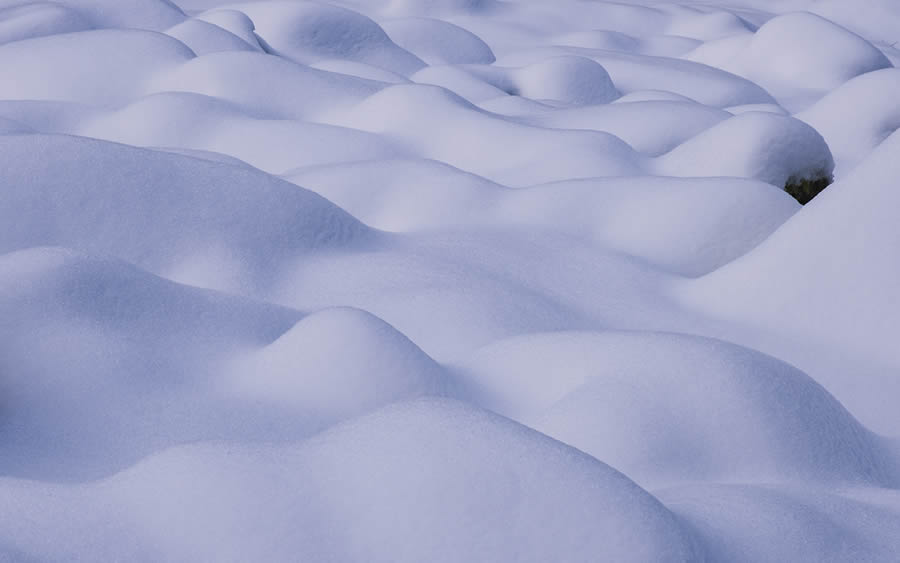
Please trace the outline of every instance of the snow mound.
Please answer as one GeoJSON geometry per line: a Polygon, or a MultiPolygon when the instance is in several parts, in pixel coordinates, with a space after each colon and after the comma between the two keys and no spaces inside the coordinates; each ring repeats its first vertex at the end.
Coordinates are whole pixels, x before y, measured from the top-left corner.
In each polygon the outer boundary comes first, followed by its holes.
{"type": "Polygon", "coordinates": [[[753,111],[737,115],[710,128],[657,159],[656,164],[660,173],[681,176],[731,176],[757,179],[781,187],[791,180],[829,178],[834,168],[834,161],[826,142],[816,130],[800,120],[768,112],[753,111]]]}
{"type": "Polygon", "coordinates": [[[153,75],[175,67],[195,56],[182,42],[162,34],[133,30],[96,30],[41,37],[0,45],[0,66],[16,80],[4,80],[0,85],[0,98],[10,100],[65,100],[100,106],[121,104],[136,96],[144,85],[153,75]]]}
{"type": "Polygon", "coordinates": [[[808,10],[843,26],[865,37],[874,43],[888,46],[896,42],[896,30],[900,28],[900,7],[892,0],[871,0],[867,4],[867,10],[860,10],[852,4],[837,0],[819,0],[807,7],[808,10]]]}
{"type": "Polygon", "coordinates": [[[243,39],[216,25],[197,19],[189,19],[169,29],[165,33],[177,39],[189,47],[197,56],[221,51],[259,51],[259,46],[255,47],[243,39]]]}
{"type": "Polygon", "coordinates": [[[8,187],[0,193],[0,250],[5,252],[34,246],[63,245],[88,253],[99,253],[117,256],[166,277],[214,288],[251,286],[267,278],[279,260],[320,249],[337,248],[367,239],[367,229],[346,213],[315,194],[254,170],[83,138],[61,136],[33,135],[25,136],[0,136],[0,184],[8,187]]]}
{"type": "Polygon", "coordinates": [[[676,101],[632,101],[625,104],[617,99],[616,103],[578,108],[562,109],[523,118],[524,122],[545,127],[565,129],[582,129],[608,132],[622,139],[636,150],[649,156],[657,156],[670,150],[730,116],[727,112],[692,102],[676,101]]]}
{"type": "Polygon", "coordinates": [[[682,37],[686,37],[706,41],[727,37],[738,36],[752,31],[752,27],[738,15],[728,11],[705,8],[689,8],[679,6],[673,20],[666,29],[666,34],[682,37]]]}
{"type": "Polygon", "coordinates": [[[0,255],[0,313],[6,321],[0,328],[0,356],[4,357],[3,391],[12,401],[3,409],[0,436],[4,449],[1,466],[4,474],[63,480],[90,478],[110,474],[163,447],[204,438],[259,435],[260,425],[271,439],[271,416],[258,409],[249,422],[239,416],[247,401],[218,402],[208,383],[227,347],[261,346],[279,335],[300,316],[294,311],[175,284],[118,261],[88,257],[59,248],[36,248],[0,255]]]}
{"type": "Polygon", "coordinates": [[[498,194],[497,208],[486,221],[549,229],[588,239],[600,246],[636,257],[667,271],[688,276],[696,276],[710,271],[744,254],[763,240],[792,215],[799,206],[790,196],[763,183],[734,179],[722,179],[634,177],[560,182],[498,194]],[[696,210],[701,207],[706,211],[701,217],[696,210]]]}
{"type": "Polygon", "coordinates": [[[346,75],[314,69],[310,67],[292,63],[281,58],[260,53],[230,51],[214,53],[199,57],[159,75],[143,90],[146,94],[172,91],[190,92],[218,98],[237,104],[248,116],[272,119],[308,119],[313,115],[343,107],[353,106],[382,87],[380,83],[346,75]]]}
{"type": "Polygon", "coordinates": [[[417,17],[392,19],[382,23],[383,28],[394,42],[430,65],[451,64],[490,64],[495,61],[495,57],[489,46],[478,36],[461,27],[441,20],[417,17]]]}
{"type": "Polygon", "coordinates": [[[93,27],[81,13],[61,5],[48,2],[34,2],[26,4],[7,7],[0,7],[0,44],[36,37],[88,30],[93,27]]]}
{"type": "Polygon", "coordinates": [[[488,214],[504,188],[485,179],[438,162],[429,160],[398,160],[394,159],[349,163],[303,168],[283,177],[288,180],[322,195],[370,226],[388,231],[417,231],[464,225],[488,214]]]}
{"type": "Polygon", "coordinates": [[[258,50],[262,50],[258,38],[254,32],[255,26],[252,20],[245,14],[237,10],[227,9],[213,9],[196,15],[195,19],[209,23],[229,32],[245,41],[249,45],[258,50]]]}
{"type": "Polygon", "coordinates": [[[432,231],[444,228],[507,226],[562,233],[639,258],[668,271],[693,276],[704,274],[747,252],[768,236],[800,207],[793,198],[767,184],[738,179],[684,179],[649,177],[595,179],[559,182],[512,190],[440,163],[427,161],[395,160],[313,167],[297,171],[285,178],[323,195],[370,226],[391,231],[432,231]],[[707,210],[700,218],[696,214],[698,206],[707,210]]]}
{"type": "Polygon", "coordinates": [[[486,406],[532,424],[535,428],[590,454],[646,484],[685,481],[755,480],[840,481],[892,485],[898,480],[897,468],[876,437],[865,430],[836,400],[805,374],[771,357],[724,342],[683,335],[611,332],[607,333],[559,333],[518,337],[486,347],[464,366],[462,372],[486,406]]]}
{"type": "Polygon", "coordinates": [[[609,75],[601,65],[588,58],[569,56],[556,57],[515,70],[512,76],[515,85],[520,95],[536,100],[547,100],[572,105],[587,105],[607,103],[615,99],[619,95],[609,75]]]}
{"type": "Polygon", "coordinates": [[[838,168],[843,172],[847,172],[860,162],[879,144],[900,127],[900,106],[897,102],[900,97],[900,69],[885,69],[864,74],[849,81],[829,93],[813,106],[795,117],[808,123],[822,134],[835,156],[838,168]]]}
{"type": "Polygon", "coordinates": [[[423,395],[447,394],[451,386],[441,368],[402,334],[383,321],[363,310],[346,308],[324,310],[306,317],[272,343],[236,361],[228,388],[237,398],[266,403],[312,413],[324,420],[343,420],[375,409],[386,404],[423,395]]]}
{"type": "Polygon", "coordinates": [[[770,94],[757,84],[733,74],[704,65],[659,57],[643,57],[627,54],[609,53],[596,58],[606,69],[621,92],[626,93],[638,90],[665,90],[678,94],[706,105],[719,108],[751,103],[769,103],[774,101],[770,94]]]}
{"type": "Polygon", "coordinates": [[[257,35],[265,42],[265,48],[273,53],[304,64],[335,58],[371,64],[403,75],[407,75],[425,66],[421,60],[396,45],[378,24],[361,14],[347,9],[315,2],[299,2],[279,0],[270,0],[232,6],[248,15],[255,25],[257,35]]]}
{"type": "MultiPolygon", "coordinates": [[[[865,39],[820,16],[806,12],[797,12],[778,16],[768,21],[751,37],[744,42],[730,37],[727,49],[735,52],[724,61],[717,61],[720,67],[751,79],[774,92],[780,93],[794,89],[825,90],[833,88],[860,74],[892,66],[888,59],[865,39]]],[[[711,55],[715,57],[720,45],[710,43],[698,49],[690,58],[705,63],[711,55]]]]}
{"type": "Polygon", "coordinates": [[[142,146],[181,146],[186,148],[224,153],[270,173],[280,173],[300,167],[348,161],[385,159],[397,156],[398,150],[381,137],[360,131],[301,121],[252,119],[231,105],[210,97],[183,93],[163,93],[143,98],[118,111],[91,120],[76,129],[77,133],[96,138],[142,146]],[[296,147],[305,147],[301,152],[296,147]]]}
{"type": "Polygon", "coordinates": [[[623,175],[635,174],[643,165],[641,158],[625,143],[613,135],[587,131],[555,131],[529,127],[508,121],[478,109],[456,95],[444,89],[426,85],[396,85],[384,89],[349,111],[329,117],[328,121],[334,124],[389,135],[420,156],[441,161],[505,185],[522,185],[552,181],[564,178],[623,175]],[[441,129],[444,133],[438,137],[431,133],[441,129]]]}
{"type": "Polygon", "coordinates": [[[220,444],[198,445],[168,450],[107,481],[78,486],[48,488],[47,494],[20,481],[0,481],[6,502],[0,510],[3,542],[28,555],[54,559],[65,553],[87,558],[134,559],[149,551],[165,559],[188,559],[199,552],[214,559],[251,559],[263,552],[271,560],[463,561],[467,560],[578,561],[587,553],[607,561],[690,561],[702,556],[699,547],[664,506],[620,473],[580,452],[508,420],[464,404],[443,400],[421,400],[390,407],[342,426],[298,446],[262,448],[220,444]],[[56,529],[54,543],[35,533],[41,529],[56,529]],[[129,542],[112,541],[114,537],[128,536],[129,542]],[[71,518],[74,509],[83,516],[71,518]]]}

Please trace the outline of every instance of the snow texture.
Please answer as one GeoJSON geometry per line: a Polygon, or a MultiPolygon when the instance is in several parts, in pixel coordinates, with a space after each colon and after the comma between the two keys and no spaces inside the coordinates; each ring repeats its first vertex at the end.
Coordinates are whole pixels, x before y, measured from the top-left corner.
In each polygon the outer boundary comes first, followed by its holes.
{"type": "Polygon", "coordinates": [[[896,562],[900,553],[900,261],[900,70],[900,8],[891,0],[744,0],[695,2],[538,0],[54,0],[0,0],[0,561],[791,561],[896,562]],[[787,184],[835,180],[804,207],[783,190],[787,184]]]}

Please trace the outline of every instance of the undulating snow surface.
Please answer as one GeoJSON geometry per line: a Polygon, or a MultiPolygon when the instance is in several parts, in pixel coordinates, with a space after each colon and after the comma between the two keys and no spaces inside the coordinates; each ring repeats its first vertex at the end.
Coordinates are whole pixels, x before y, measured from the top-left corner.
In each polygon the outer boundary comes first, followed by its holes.
{"type": "Polygon", "coordinates": [[[730,0],[678,3],[649,0],[268,0],[233,4],[223,0],[0,0],[0,561],[899,561],[900,553],[900,103],[900,6],[892,0],[730,0]],[[804,208],[783,190],[786,184],[834,177],[835,182],[804,208]]]}

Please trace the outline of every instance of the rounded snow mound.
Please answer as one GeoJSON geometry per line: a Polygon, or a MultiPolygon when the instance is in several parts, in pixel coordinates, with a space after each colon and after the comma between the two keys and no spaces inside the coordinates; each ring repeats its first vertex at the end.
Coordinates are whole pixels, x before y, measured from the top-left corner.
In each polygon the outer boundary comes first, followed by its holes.
{"type": "Polygon", "coordinates": [[[0,7],[0,44],[36,37],[88,30],[93,27],[81,13],[59,4],[47,2],[34,2],[21,5],[16,5],[9,7],[0,7]]]}
{"type": "Polygon", "coordinates": [[[560,131],[522,125],[479,109],[452,92],[443,88],[420,84],[394,85],[383,89],[343,115],[335,115],[333,124],[389,135],[419,156],[438,160],[502,184],[520,186],[555,181],[562,178],[631,175],[641,171],[644,159],[617,136],[595,131],[560,131]],[[433,135],[436,130],[442,131],[442,135],[433,135]]]}
{"type": "Polygon", "coordinates": [[[171,357],[202,354],[202,348],[218,345],[223,338],[252,345],[262,345],[285,330],[285,323],[300,315],[278,307],[174,283],[115,259],[85,255],[63,247],[34,247],[0,255],[0,293],[4,318],[17,318],[20,336],[34,328],[56,323],[85,323],[85,329],[104,327],[125,333],[153,348],[161,341],[173,343],[176,339],[183,345],[189,341],[198,347],[184,346],[170,352],[171,357]]]}
{"type": "MultiPolygon", "coordinates": [[[[131,560],[149,546],[169,559],[185,559],[197,552],[214,559],[252,559],[262,552],[271,560],[338,561],[582,561],[586,555],[603,561],[693,561],[701,556],[693,538],[660,502],[617,471],[576,450],[511,421],[463,403],[442,399],[422,399],[391,406],[333,429],[298,446],[261,448],[211,444],[182,447],[159,454],[99,485],[90,485],[74,495],[61,495],[51,509],[31,510],[40,503],[28,502],[28,489],[14,489],[16,501],[3,505],[1,512],[19,506],[18,518],[34,519],[44,530],[65,513],[69,501],[91,516],[69,524],[53,545],[60,545],[89,559],[102,544],[105,555],[131,560]],[[126,525],[129,542],[103,541],[96,533],[116,533],[126,525]],[[123,507],[131,517],[122,521],[112,507],[123,507]],[[96,525],[114,519],[121,525],[96,525]],[[216,526],[209,526],[208,517],[215,515],[216,526]]],[[[19,548],[43,554],[49,543],[17,535],[19,548]]]]}
{"type": "Polygon", "coordinates": [[[92,30],[81,32],[41,37],[0,45],[0,67],[16,79],[0,81],[0,99],[15,100],[56,100],[77,102],[98,106],[122,104],[137,96],[154,74],[178,67],[182,63],[194,58],[195,54],[180,41],[160,33],[134,30],[92,30]]]}
{"type": "Polygon", "coordinates": [[[727,176],[757,179],[782,188],[791,181],[830,178],[834,168],[834,160],[826,142],[816,130],[800,120],[768,112],[750,111],[727,119],[697,135],[656,160],[658,171],[664,174],[679,176],[727,176]]]}
{"type": "Polygon", "coordinates": [[[900,127],[900,70],[892,68],[864,74],[852,79],[831,92],[814,105],[795,117],[808,123],[823,135],[838,162],[838,167],[846,172],[865,158],[871,151],[900,127]]]}
{"type": "MultiPolygon", "coordinates": [[[[269,414],[258,410],[244,420],[238,414],[250,408],[247,401],[220,402],[214,394],[201,392],[217,369],[221,355],[232,347],[262,346],[292,325],[300,315],[294,311],[170,282],[115,259],[86,256],[63,248],[32,248],[0,255],[0,355],[3,359],[3,393],[10,401],[0,413],[0,442],[5,446],[0,467],[4,474],[66,480],[103,477],[163,447],[200,439],[257,433],[269,414]]],[[[273,436],[269,426],[264,435],[273,436]]]]}
{"type": "Polygon", "coordinates": [[[306,168],[296,171],[285,178],[320,194],[372,227],[392,231],[425,231],[437,228],[464,225],[489,213],[504,188],[485,179],[432,160],[398,160],[394,159],[358,162],[306,168]]]}
{"type": "Polygon", "coordinates": [[[613,333],[561,333],[518,337],[484,348],[466,368],[475,390],[480,390],[486,407],[519,415],[541,431],[574,446],[619,469],[639,482],[662,483],[686,480],[796,480],[839,481],[891,485],[897,478],[896,469],[875,435],[867,431],[828,392],[801,371],[764,354],[721,341],[675,334],[613,333]]]}
{"type": "Polygon", "coordinates": [[[700,47],[691,57],[696,60],[710,63],[750,79],[776,93],[788,93],[794,90],[826,90],[834,88],[860,74],[892,66],[884,54],[862,37],[820,16],[806,12],[794,12],[773,18],[760,27],[754,35],[747,38],[737,36],[726,39],[720,44],[713,42],[700,47]]]}
{"type": "Polygon", "coordinates": [[[395,156],[397,152],[384,138],[360,131],[303,121],[282,120],[270,122],[250,118],[231,105],[215,98],[187,93],[170,92],[144,97],[120,110],[92,120],[75,131],[86,136],[141,146],[178,146],[224,153],[270,173],[280,173],[300,167],[346,161],[383,159],[395,156]],[[301,152],[296,147],[305,147],[301,152]]]}
{"type": "Polygon", "coordinates": [[[417,56],[430,65],[441,64],[492,64],[496,59],[489,46],[476,35],[463,28],[444,21],[434,19],[414,17],[415,18],[400,18],[382,22],[382,27],[398,45],[417,56]]]}
{"type": "Polygon", "coordinates": [[[243,39],[216,25],[197,19],[189,19],[168,29],[165,33],[179,40],[189,47],[195,54],[200,55],[222,51],[258,51],[259,47],[252,46],[243,39]]]}
{"type": "Polygon", "coordinates": [[[425,66],[420,59],[396,45],[376,22],[361,14],[351,10],[317,2],[271,0],[267,1],[231,6],[247,14],[255,25],[257,35],[264,41],[267,50],[303,64],[309,64],[325,59],[343,59],[371,64],[399,74],[406,75],[425,66]]]}
{"type": "Polygon", "coordinates": [[[144,94],[166,92],[191,92],[219,98],[236,104],[249,116],[270,119],[308,119],[314,114],[356,104],[382,87],[380,83],[296,64],[282,58],[254,52],[227,51],[214,53],[195,58],[155,77],[144,89],[144,94]]]}
{"type": "Polygon", "coordinates": [[[212,24],[240,38],[253,47],[258,50],[262,49],[259,43],[258,37],[254,34],[255,27],[254,23],[247,15],[240,11],[231,9],[214,9],[197,14],[194,19],[212,24]]]}
{"type": "Polygon", "coordinates": [[[807,6],[808,10],[843,26],[871,40],[879,41],[888,46],[896,41],[896,33],[900,26],[900,6],[893,0],[869,0],[866,5],[867,10],[861,10],[858,5],[840,0],[819,0],[807,6]]]}
{"type": "Polygon", "coordinates": [[[238,397],[267,402],[283,408],[297,409],[333,421],[352,417],[396,401],[427,395],[441,395],[450,392],[450,385],[444,372],[437,364],[406,337],[384,321],[365,311],[349,308],[333,308],[306,317],[272,343],[236,360],[230,380],[230,389],[238,397]]]}
{"type": "Polygon", "coordinates": [[[615,103],[565,109],[542,113],[528,118],[526,122],[546,127],[603,131],[616,135],[636,150],[649,156],[657,156],[672,149],[703,131],[731,116],[728,112],[696,103],[680,101],[635,101],[624,103],[618,99],[615,103]]]}
{"type": "Polygon", "coordinates": [[[588,58],[575,56],[558,56],[512,71],[512,79],[520,95],[536,100],[559,102],[569,105],[586,105],[608,103],[620,96],[611,78],[602,65],[588,58]]]}
{"type": "MultiPolygon", "coordinates": [[[[795,213],[799,206],[788,194],[765,183],[743,179],[703,178],[630,177],[567,181],[498,193],[497,210],[492,213],[480,212],[489,217],[485,222],[523,224],[532,228],[543,227],[567,233],[574,237],[589,238],[604,247],[638,257],[667,271],[687,276],[702,275],[742,255],[756,246],[795,213]]],[[[479,217],[475,212],[469,212],[469,217],[479,217]]]]}
{"type": "Polygon", "coordinates": [[[107,254],[128,260],[153,272],[206,287],[239,289],[244,284],[275,274],[273,268],[283,259],[324,248],[341,248],[367,237],[368,229],[339,208],[315,194],[256,170],[84,138],[46,135],[0,136],[0,184],[8,187],[0,192],[0,252],[36,246],[63,245],[83,252],[107,254]]]}
{"type": "Polygon", "coordinates": [[[666,35],[691,38],[706,41],[748,33],[751,29],[747,22],[738,16],[731,12],[713,9],[695,10],[679,7],[677,14],[666,30],[666,35]]]}

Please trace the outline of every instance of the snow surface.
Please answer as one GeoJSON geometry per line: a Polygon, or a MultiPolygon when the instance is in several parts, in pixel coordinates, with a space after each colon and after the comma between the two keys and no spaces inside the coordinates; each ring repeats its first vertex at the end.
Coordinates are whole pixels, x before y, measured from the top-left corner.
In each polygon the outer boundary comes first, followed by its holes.
{"type": "Polygon", "coordinates": [[[891,0],[710,0],[706,2],[485,0],[54,0],[0,0],[0,561],[900,561],[900,222],[900,48],[900,8],[891,0]],[[834,176],[835,182],[803,208],[782,189],[786,183],[834,176]]]}

